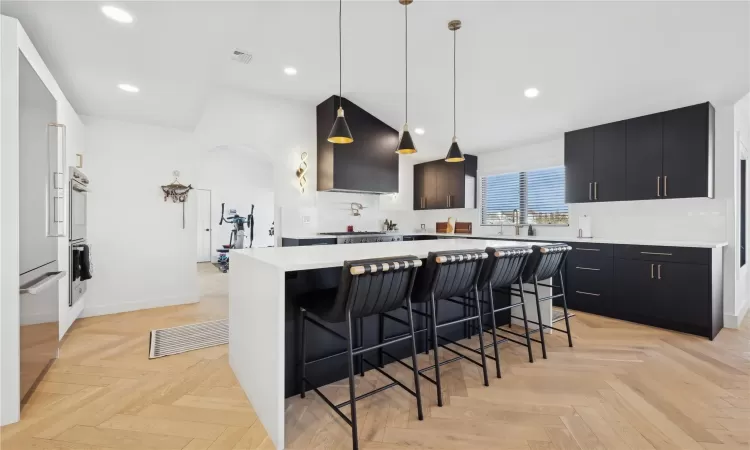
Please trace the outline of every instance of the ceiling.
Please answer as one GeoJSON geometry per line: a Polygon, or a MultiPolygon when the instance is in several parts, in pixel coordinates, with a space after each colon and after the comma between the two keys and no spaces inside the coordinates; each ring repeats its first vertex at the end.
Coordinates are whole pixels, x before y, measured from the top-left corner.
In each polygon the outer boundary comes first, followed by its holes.
{"type": "MultiPolygon", "coordinates": [[[[445,152],[452,136],[452,35],[446,24],[451,19],[462,19],[464,26],[458,33],[458,136],[464,152],[482,152],[545,139],[568,130],[710,100],[716,104],[732,103],[750,90],[750,2],[479,2],[418,0],[409,7],[409,124],[426,129],[423,143],[445,144],[434,152],[445,152]],[[532,85],[542,92],[536,99],[525,99],[523,91],[532,85]]],[[[116,2],[136,17],[134,24],[122,25],[103,17],[98,1],[3,1],[1,13],[18,17],[76,110],[81,114],[189,129],[196,125],[209,92],[217,86],[238,88],[316,104],[338,91],[337,21],[338,2],[240,2],[192,1],[116,2]],[[235,47],[250,52],[254,58],[248,66],[229,60],[235,47]],[[120,82],[140,86],[140,94],[126,94],[115,87],[120,82]],[[295,66],[299,73],[292,78],[283,73],[284,66],[295,66]]],[[[403,124],[403,8],[396,0],[365,2],[344,1],[343,94],[397,129],[403,124]]]]}

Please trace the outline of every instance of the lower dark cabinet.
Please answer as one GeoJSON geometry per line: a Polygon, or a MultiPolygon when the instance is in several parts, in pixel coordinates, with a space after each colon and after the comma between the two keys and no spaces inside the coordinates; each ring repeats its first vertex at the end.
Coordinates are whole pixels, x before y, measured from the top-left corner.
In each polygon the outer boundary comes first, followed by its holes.
{"type": "Polygon", "coordinates": [[[569,308],[581,311],[663,328],[700,335],[713,339],[723,326],[722,257],[722,248],[709,249],[615,245],[613,252],[607,253],[601,249],[597,252],[571,252],[566,263],[565,272],[566,293],[569,308]]]}

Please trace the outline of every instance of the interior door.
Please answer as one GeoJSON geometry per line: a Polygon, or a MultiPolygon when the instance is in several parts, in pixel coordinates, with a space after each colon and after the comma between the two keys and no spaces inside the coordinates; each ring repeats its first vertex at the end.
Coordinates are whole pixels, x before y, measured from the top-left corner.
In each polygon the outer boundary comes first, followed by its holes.
{"type": "Polygon", "coordinates": [[[566,173],[566,203],[580,203],[593,201],[594,162],[594,133],[593,128],[588,128],[565,133],[565,140],[564,161],[566,173]]]}
{"type": "Polygon", "coordinates": [[[678,198],[709,197],[709,147],[710,143],[709,124],[710,105],[706,103],[666,112],[663,115],[663,182],[662,198],[678,198]]]}
{"type": "Polygon", "coordinates": [[[627,130],[625,120],[594,127],[594,182],[593,197],[595,201],[617,201],[626,199],[626,138],[627,130]]]}
{"type": "Polygon", "coordinates": [[[641,200],[661,198],[662,194],[662,114],[658,113],[627,120],[627,200],[641,200]]]}
{"type": "Polygon", "coordinates": [[[197,202],[197,262],[210,262],[211,258],[211,190],[196,189],[195,191],[197,202]]]}

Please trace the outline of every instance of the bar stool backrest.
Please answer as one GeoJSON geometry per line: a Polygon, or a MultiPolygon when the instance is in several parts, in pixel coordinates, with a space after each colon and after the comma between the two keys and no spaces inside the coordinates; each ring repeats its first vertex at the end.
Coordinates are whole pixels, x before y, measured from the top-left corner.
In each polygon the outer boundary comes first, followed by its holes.
{"type": "Polygon", "coordinates": [[[411,293],[417,268],[422,266],[422,260],[412,255],[394,257],[344,262],[338,291],[332,307],[336,316],[345,321],[346,310],[350,311],[352,319],[373,315],[390,311],[400,308],[411,293]]]}
{"type": "Polygon", "coordinates": [[[498,288],[506,288],[517,282],[522,273],[533,250],[529,247],[499,248],[487,247],[486,252],[489,258],[484,263],[478,283],[479,289],[484,290],[490,282],[493,289],[498,288]]]}
{"type": "Polygon", "coordinates": [[[538,281],[550,278],[560,273],[568,253],[573,248],[566,244],[553,244],[541,246],[534,245],[532,248],[533,252],[530,257],[523,272],[523,282],[533,282],[534,275],[538,281]]]}
{"type": "Polygon", "coordinates": [[[414,294],[412,298],[412,302],[425,302],[430,301],[430,294],[434,293],[436,300],[465,295],[476,285],[484,261],[488,255],[484,250],[475,249],[455,251],[429,252],[426,266],[419,275],[415,284],[414,294]]]}

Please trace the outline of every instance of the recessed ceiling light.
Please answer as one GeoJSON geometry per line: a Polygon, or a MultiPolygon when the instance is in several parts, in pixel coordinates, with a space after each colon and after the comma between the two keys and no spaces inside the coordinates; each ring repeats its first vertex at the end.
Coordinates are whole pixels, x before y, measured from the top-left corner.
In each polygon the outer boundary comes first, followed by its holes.
{"type": "Polygon", "coordinates": [[[120,23],[131,23],[135,20],[132,15],[126,11],[120,8],[113,6],[103,6],[101,9],[102,13],[109,18],[120,23]]]}
{"type": "Polygon", "coordinates": [[[419,135],[423,135],[425,132],[426,131],[422,128],[416,128],[415,127],[414,132],[419,135]]]}
{"type": "Polygon", "coordinates": [[[118,88],[124,91],[131,93],[135,93],[139,92],[140,89],[136,86],[128,84],[118,84],[118,88]]]}
{"type": "Polygon", "coordinates": [[[536,88],[529,88],[524,91],[524,95],[528,98],[534,98],[538,96],[539,94],[539,90],[536,88]]]}
{"type": "Polygon", "coordinates": [[[293,67],[287,67],[284,69],[284,73],[288,75],[292,76],[297,74],[297,69],[293,67]]]}

